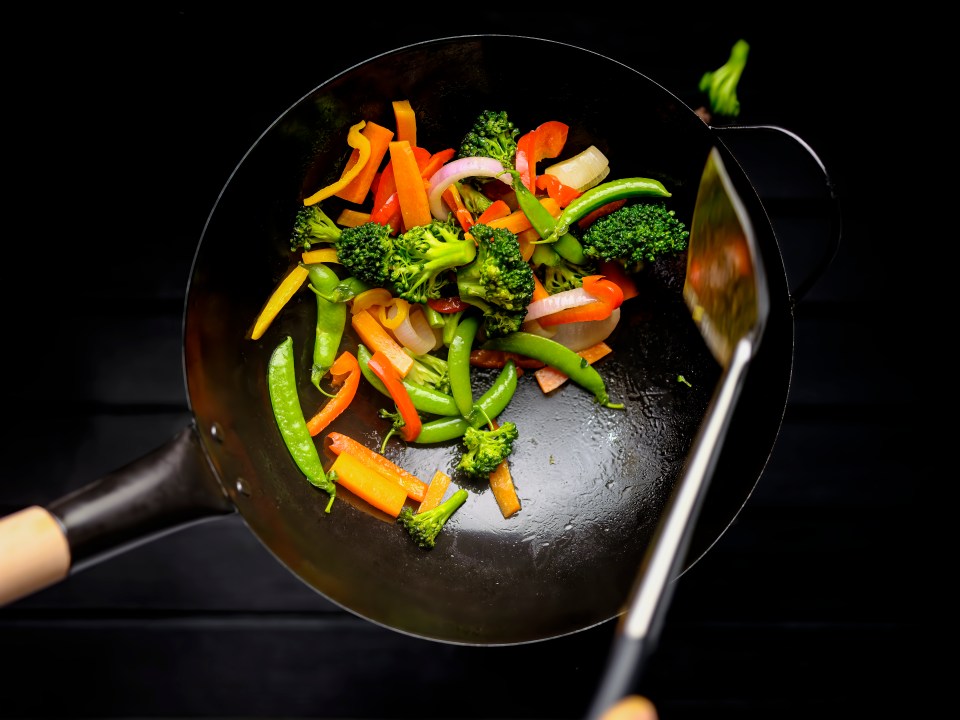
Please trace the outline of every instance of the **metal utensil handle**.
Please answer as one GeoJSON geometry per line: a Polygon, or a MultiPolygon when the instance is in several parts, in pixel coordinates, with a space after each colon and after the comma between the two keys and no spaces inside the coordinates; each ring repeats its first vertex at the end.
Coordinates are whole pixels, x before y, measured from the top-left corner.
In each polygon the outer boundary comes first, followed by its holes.
{"type": "Polygon", "coordinates": [[[589,720],[597,720],[618,701],[636,691],[647,660],[656,648],[673,591],[673,581],[680,573],[695,523],[722,447],[724,438],[746,376],[746,371],[755,351],[753,338],[748,337],[740,340],[722,377],[694,443],[688,461],[642,564],[626,610],[621,618],[613,648],[600,686],[594,697],[588,716],[589,720]]]}

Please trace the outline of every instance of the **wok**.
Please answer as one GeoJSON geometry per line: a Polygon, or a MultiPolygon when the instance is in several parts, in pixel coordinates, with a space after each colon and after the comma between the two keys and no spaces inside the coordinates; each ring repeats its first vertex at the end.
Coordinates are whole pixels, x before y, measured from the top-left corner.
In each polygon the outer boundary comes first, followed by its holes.
{"type": "MultiPolygon", "coordinates": [[[[776,440],[789,389],[793,358],[793,308],[776,237],[750,181],[723,144],[723,132],[706,124],[672,93],[633,69],[602,55],[558,42],[523,37],[486,35],[437,39],[384,53],[334,76],[295,103],[269,126],[237,165],[209,215],[193,262],[183,314],[183,373],[192,418],[188,426],[156,451],[33,513],[54,521],[28,527],[29,546],[12,535],[10,518],[0,526],[0,544],[15,548],[0,567],[18,566],[19,576],[0,574],[8,599],[37,590],[132,546],[198,521],[236,512],[278,561],[323,596],[362,618],[402,633],[455,644],[508,645],[551,639],[590,628],[617,617],[720,375],[681,299],[683,263],[665,264],[643,277],[640,296],[624,305],[621,323],[608,341],[615,353],[598,364],[612,398],[626,403],[626,412],[599,407],[576,385],[544,397],[530,376],[523,379],[503,419],[515,421],[521,434],[510,461],[523,509],[505,521],[488,488],[454,477],[472,496],[448,524],[431,552],[416,547],[396,524],[371,512],[341,488],[331,514],[324,514],[325,496],[306,482],[284,446],[270,409],[266,380],[269,354],[285,335],[295,338],[298,368],[309,368],[315,304],[307,291],[296,296],[259,341],[249,339],[250,326],[270,292],[291,265],[288,237],[295,211],[307,194],[335,179],[346,158],[346,129],[360,119],[392,125],[392,100],[409,99],[417,114],[419,140],[433,149],[455,146],[479,109],[503,107],[524,130],[554,118],[571,126],[565,155],[595,144],[611,159],[617,173],[658,178],[674,193],[670,203],[680,217],[689,218],[704,160],[711,147],[718,145],[756,226],[771,293],[769,324],[733,420],[688,552],[687,568],[709,549],[749,498],[776,440]],[[534,52],[541,63],[563,62],[569,81],[542,90],[535,103],[511,78],[513,56],[534,52]],[[633,111],[623,116],[623,87],[629,87],[633,111]],[[585,100],[581,88],[588,77],[595,93],[585,100]]],[[[350,411],[331,427],[377,448],[387,427],[377,414],[385,399],[364,384],[350,411]]],[[[425,480],[438,468],[453,471],[460,451],[456,442],[418,448],[393,441],[386,454],[425,480]]],[[[299,388],[306,413],[324,401],[301,371],[299,388]]],[[[483,391],[493,374],[475,370],[476,389],[483,391]]],[[[356,350],[356,339],[347,331],[344,347],[356,350]]]]}

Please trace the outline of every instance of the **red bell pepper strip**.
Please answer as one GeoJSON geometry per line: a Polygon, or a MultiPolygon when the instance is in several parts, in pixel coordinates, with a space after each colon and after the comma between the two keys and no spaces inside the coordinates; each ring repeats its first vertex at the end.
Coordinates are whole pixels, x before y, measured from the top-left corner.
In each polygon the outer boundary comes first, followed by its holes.
{"type": "Polygon", "coordinates": [[[512,213],[512,211],[508,204],[502,200],[496,200],[483,211],[477,218],[476,223],[488,224],[490,221],[503,218],[512,213]]]}
{"type": "Polygon", "coordinates": [[[639,292],[636,284],[633,279],[629,276],[620,263],[614,260],[600,262],[598,268],[601,274],[607,279],[617,284],[621,289],[623,293],[623,300],[625,301],[638,296],[639,292]]]}
{"type": "Polygon", "coordinates": [[[346,351],[341,354],[330,368],[330,375],[334,385],[341,385],[336,395],[325,404],[306,424],[311,436],[315,436],[321,432],[340,415],[345,411],[355,397],[360,382],[361,372],[357,358],[350,351],[346,351]]]}
{"type": "Polygon", "coordinates": [[[376,351],[371,357],[367,365],[383,383],[396,405],[404,424],[401,430],[402,437],[408,442],[414,441],[421,432],[422,422],[411,398],[394,367],[386,356],[381,351],[376,351]]]}
{"type": "Polygon", "coordinates": [[[623,206],[626,202],[626,199],[619,199],[606,204],[598,208],[577,221],[579,229],[585,229],[599,218],[609,214],[623,206]]]}
{"type": "Polygon", "coordinates": [[[538,190],[545,191],[562,207],[566,207],[572,200],[581,195],[580,191],[574,188],[563,184],[554,175],[544,174],[536,177],[535,185],[538,190]]]}
{"type": "Polygon", "coordinates": [[[458,296],[444,298],[428,299],[427,303],[430,308],[440,313],[451,314],[463,311],[471,306],[458,296]]]}
{"type": "Polygon", "coordinates": [[[570,308],[547,315],[539,319],[540,326],[545,328],[568,323],[607,319],[615,308],[619,308],[623,301],[623,292],[617,284],[600,276],[588,276],[583,278],[583,289],[588,293],[598,298],[596,302],[592,302],[578,307],[570,308]]]}
{"type": "Polygon", "coordinates": [[[465,233],[468,232],[475,222],[472,214],[463,202],[462,198],[455,184],[451,184],[442,195],[443,200],[455,215],[465,233]]]}
{"type": "Polygon", "coordinates": [[[544,159],[557,157],[564,147],[568,134],[569,126],[559,121],[547,121],[524,135],[518,140],[515,161],[515,166],[525,187],[535,193],[536,163],[544,159]]]}

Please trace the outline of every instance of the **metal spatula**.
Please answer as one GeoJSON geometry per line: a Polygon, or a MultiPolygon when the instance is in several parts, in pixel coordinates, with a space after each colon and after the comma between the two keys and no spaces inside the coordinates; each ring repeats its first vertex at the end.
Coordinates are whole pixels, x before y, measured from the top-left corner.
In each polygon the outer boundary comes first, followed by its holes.
{"type": "Polygon", "coordinates": [[[638,574],[637,580],[620,623],[605,673],[590,709],[589,718],[594,720],[635,689],[646,662],[656,645],[672,593],[672,582],[681,571],[689,541],[751,361],[760,343],[770,304],[763,264],[751,221],[716,148],[711,149],[701,179],[690,230],[684,299],[711,353],[724,369],[688,458],[685,469],[674,490],[638,574]]]}

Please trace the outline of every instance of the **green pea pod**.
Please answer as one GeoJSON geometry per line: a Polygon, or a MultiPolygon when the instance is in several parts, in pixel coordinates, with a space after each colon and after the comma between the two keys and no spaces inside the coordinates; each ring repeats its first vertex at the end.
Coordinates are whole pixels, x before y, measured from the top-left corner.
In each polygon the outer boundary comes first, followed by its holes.
{"type": "MultiPolygon", "coordinates": [[[[408,393],[415,408],[421,412],[434,415],[460,417],[460,412],[453,398],[446,394],[421,384],[404,379],[402,382],[408,393]]],[[[372,355],[364,345],[359,344],[357,350],[357,359],[363,376],[377,391],[387,397],[392,397],[384,384],[369,367],[368,363],[372,355]]]]}
{"type": "Polygon", "coordinates": [[[347,307],[342,303],[332,302],[323,295],[331,292],[340,282],[335,272],[323,263],[306,264],[310,286],[315,292],[317,305],[313,359],[311,371],[311,382],[323,393],[320,382],[336,359],[345,327],[347,307]]]}
{"type": "Polygon", "coordinates": [[[326,507],[326,512],[330,512],[336,493],[336,487],[332,478],[325,473],[316,445],[307,428],[297,390],[292,338],[288,335],[275,349],[271,355],[268,367],[268,391],[275,419],[283,441],[295,462],[311,484],[329,494],[329,501],[326,507]]]}
{"type": "Polygon", "coordinates": [[[423,424],[420,433],[413,442],[420,444],[430,444],[448,441],[463,436],[468,427],[479,427],[503,413],[516,391],[518,377],[515,363],[509,359],[491,386],[478,400],[467,419],[461,416],[440,418],[423,424]]]}
{"type": "Polygon", "coordinates": [[[565,230],[561,233],[557,233],[556,220],[531,191],[516,176],[512,185],[514,189],[518,205],[530,221],[544,242],[552,243],[556,252],[572,263],[579,265],[587,262],[582,247],[577,239],[565,230]]]}
{"type": "Polygon", "coordinates": [[[515,353],[538,360],[564,373],[574,382],[592,393],[598,403],[610,408],[623,409],[624,405],[610,403],[604,381],[597,371],[579,355],[565,346],[553,340],[537,335],[521,331],[499,338],[491,339],[484,343],[483,348],[515,353]]]}
{"type": "Polygon", "coordinates": [[[571,225],[604,205],[618,200],[641,196],[670,197],[671,193],[658,180],[642,177],[630,177],[611,181],[599,184],[583,193],[568,204],[555,221],[555,236],[558,237],[566,233],[571,225]]]}
{"type": "Polygon", "coordinates": [[[470,356],[476,334],[479,328],[480,320],[477,316],[473,315],[465,318],[458,324],[448,351],[447,361],[452,395],[461,414],[464,418],[468,417],[473,408],[470,356]]]}

